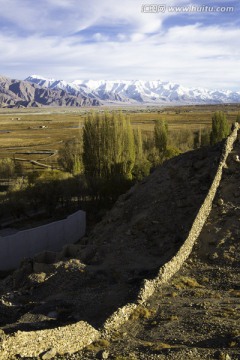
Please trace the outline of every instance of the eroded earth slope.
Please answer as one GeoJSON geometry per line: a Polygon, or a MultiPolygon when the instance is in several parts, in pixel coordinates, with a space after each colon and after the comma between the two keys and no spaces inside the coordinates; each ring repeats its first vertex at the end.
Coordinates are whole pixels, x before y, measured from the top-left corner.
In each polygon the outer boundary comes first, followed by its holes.
{"type": "MultiPolygon", "coordinates": [[[[184,154],[167,162],[163,166],[159,167],[147,178],[121,197],[106,217],[94,230],[89,237],[85,237],[78,245],[71,246],[60,254],[49,254],[27,262],[10,277],[1,283],[1,323],[3,344],[7,344],[6,336],[19,330],[30,332],[42,329],[54,329],[84,321],[97,330],[117,308],[135,300],[144,278],[153,278],[160,267],[176,253],[186,236],[210,186],[221,156],[222,144],[210,148],[204,148],[184,154]]],[[[226,353],[234,359],[238,359],[239,341],[238,313],[239,297],[239,238],[238,233],[240,188],[238,184],[240,164],[234,160],[233,156],[240,151],[238,142],[229,158],[214,207],[190,258],[169,284],[155,292],[148,302],[147,307],[140,306],[128,322],[115,332],[106,334],[107,338],[93,345],[89,348],[71,355],[63,355],[63,359],[92,359],[97,358],[126,359],[203,359],[220,358],[226,353]]],[[[44,344],[28,343],[30,354],[38,355],[45,352],[44,344]]],[[[62,353],[71,353],[76,352],[71,347],[71,336],[64,341],[68,344],[68,350],[62,348],[62,353]]],[[[56,354],[52,348],[52,353],[57,359],[62,357],[56,354]]],[[[21,343],[17,353],[21,355],[21,343]]]]}
{"type": "MultiPolygon", "coordinates": [[[[157,290],[144,307],[139,306],[129,321],[110,336],[109,344],[102,345],[102,351],[109,352],[109,359],[117,359],[121,355],[123,359],[149,359],[200,360],[204,359],[235,360],[240,359],[240,225],[240,163],[234,159],[240,154],[240,144],[237,140],[234,148],[227,161],[227,166],[224,170],[222,180],[210,214],[190,257],[180,270],[167,285],[157,290]]],[[[75,355],[72,359],[84,359],[97,358],[97,350],[90,349],[75,355]]]]}

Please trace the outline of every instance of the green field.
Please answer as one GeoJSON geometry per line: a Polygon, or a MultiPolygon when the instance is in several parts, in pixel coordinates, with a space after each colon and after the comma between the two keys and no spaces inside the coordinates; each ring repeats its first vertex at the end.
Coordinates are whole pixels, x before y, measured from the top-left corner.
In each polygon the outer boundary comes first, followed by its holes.
{"type": "Polygon", "coordinates": [[[4,158],[9,157],[18,159],[23,162],[25,167],[31,169],[37,169],[37,166],[29,162],[30,160],[37,161],[56,167],[57,165],[57,150],[62,146],[64,141],[79,135],[81,133],[84,121],[89,111],[116,111],[120,110],[128,115],[134,128],[139,127],[143,133],[152,131],[155,123],[155,119],[165,119],[168,123],[170,132],[178,131],[182,129],[198,130],[206,127],[210,128],[212,115],[216,111],[224,111],[230,123],[234,122],[240,110],[240,104],[232,105],[212,105],[171,107],[133,106],[121,107],[77,108],[59,108],[3,109],[0,110],[0,158],[4,158]]]}

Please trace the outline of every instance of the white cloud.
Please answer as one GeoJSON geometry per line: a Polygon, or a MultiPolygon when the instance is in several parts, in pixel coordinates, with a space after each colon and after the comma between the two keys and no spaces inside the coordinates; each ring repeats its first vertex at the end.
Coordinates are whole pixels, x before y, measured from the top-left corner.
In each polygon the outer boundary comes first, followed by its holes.
{"type": "Polygon", "coordinates": [[[109,37],[98,32],[99,33],[95,33],[93,36],[93,39],[100,42],[103,41],[108,41],[109,39],[109,37]]]}
{"type": "MultiPolygon", "coordinates": [[[[37,34],[43,34],[62,35],[76,32],[96,24],[101,25],[113,23],[111,25],[119,24],[126,25],[126,31],[131,31],[144,33],[148,33],[156,31],[161,27],[162,21],[170,14],[145,14],[140,11],[145,0],[122,0],[119,2],[107,0],[90,0],[86,1],[72,0],[43,0],[39,1],[25,0],[20,1],[18,0],[0,0],[0,4],[1,12],[0,17],[11,22],[17,30],[25,30],[37,34]]],[[[169,4],[178,1],[173,0],[169,2],[169,4]]]]}
{"type": "MultiPolygon", "coordinates": [[[[239,60],[240,52],[239,47],[240,29],[231,27],[211,26],[204,27],[201,23],[187,26],[173,26],[166,30],[163,26],[163,20],[174,14],[147,14],[141,12],[141,6],[146,2],[142,0],[122,0],[118,2],[107,0],[90,0],[86,2],[74,0],[42,0],[33,4],[33,0],[10,0],[6,1],[0,0],[1,16],[3,20],[13,25],[5,27],[0,35],[0,43],[1,51],[0,64],[2,73],[11,77],[23,78],[33,73],[39,73],[45,76],[70,80],[78,78],[109,79],[161,79],[181,83],[187,86],[200,86],[214,88],[239,88],[239,60]],[[78,31],[92,26],[100,27],[86,39],[86,35],[73,35],[78,31]],[[103,31],[106,26],[111,26],[116,29],[114,36],[103,31]]],[[[168,5],[187,3],[188,0],[168,1],[168,5]]]]}
{"type": "Polygon", "coordinates": [[[131,40],[131,41],[135,42],[140,41],[142,41],[147,38],[146,37],[144,34],[140,33],[133,33],[130,38],[131,40]]]}
{"type": "Polygon", "coordinates": [[[236,39],[240,38],[240,30],[228,29],[222,29],[215,27],[203,28],[199,26],[174,27],[162,37],[157,35],[151,37],[143,38],[136,33],[136,41],[128,41],[118,43],[107,41],[88,44],[79,42],[77,38],[65,38],[51,37],[43,38],[36,36],[29,37],[25,39],[0,36],[0,44],[2,51],[0,65],[6,75],[19,74],[24,78],[31,73],[38,73],[51,77],[72,80],[77,78],[110,79],[122,78],[129,79],[162,79],[181,83],[187,86],[198,86],[214,88],[237,88],[239,84],[239,64],[240,50],[236,45],[236,39]]]}

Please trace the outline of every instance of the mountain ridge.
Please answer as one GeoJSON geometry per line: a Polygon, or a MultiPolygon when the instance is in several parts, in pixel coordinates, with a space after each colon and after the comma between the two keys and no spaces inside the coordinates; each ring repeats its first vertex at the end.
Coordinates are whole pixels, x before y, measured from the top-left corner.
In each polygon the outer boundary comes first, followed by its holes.
{"type": "Polygon", "coordinates": [[[76,107],[101,105],[97,99],[92,99],[87,96],[83,96],[79,94],[75,95],[70,94],[63,89],[51,89],[26,81],[11,79],[5,76],[0,76],[0,107],[12,108],[17,107],[30,107],[53,106],[74,106],[76,107]]]}
{"type": "Polygon", "coordinates": [[[43,77],[40,75],[30,75],[25,80],[44,87],[52,89],[60,89],[65,91],[72,95],[78,95],[87,96],[100,102],[110,103],[115,102],[120,102],[134,104],[142,103],[163,104],[207,104],[230,103],[236,103],[240,102],[240,91],[222,90],[212,90],[201,88],[188,88],[175,83],[158,80],[147,81],[141,80],[75,80],[68,82],[64,80],[50,79],[43,77]]]}

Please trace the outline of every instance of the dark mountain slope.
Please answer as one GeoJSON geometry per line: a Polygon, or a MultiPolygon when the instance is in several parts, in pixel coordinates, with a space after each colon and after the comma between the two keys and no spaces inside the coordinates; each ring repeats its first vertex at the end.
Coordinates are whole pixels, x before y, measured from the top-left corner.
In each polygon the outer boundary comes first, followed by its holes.
{"type": "Polygon", "coordinates": [[[100,105],[99,101],[95,99],[92,99],[86,96],[76,95],[78,96],[69,95],[66,91],[62,90],[53,90],[41,87],[35,84],[30,83],[26,81],[14,80],[6,77],[0,76],[0,107],[29,107],[36,106],[34,107],[43,106],[74,106],[78,107],[83,106],[91,106],[100,105]]]}

